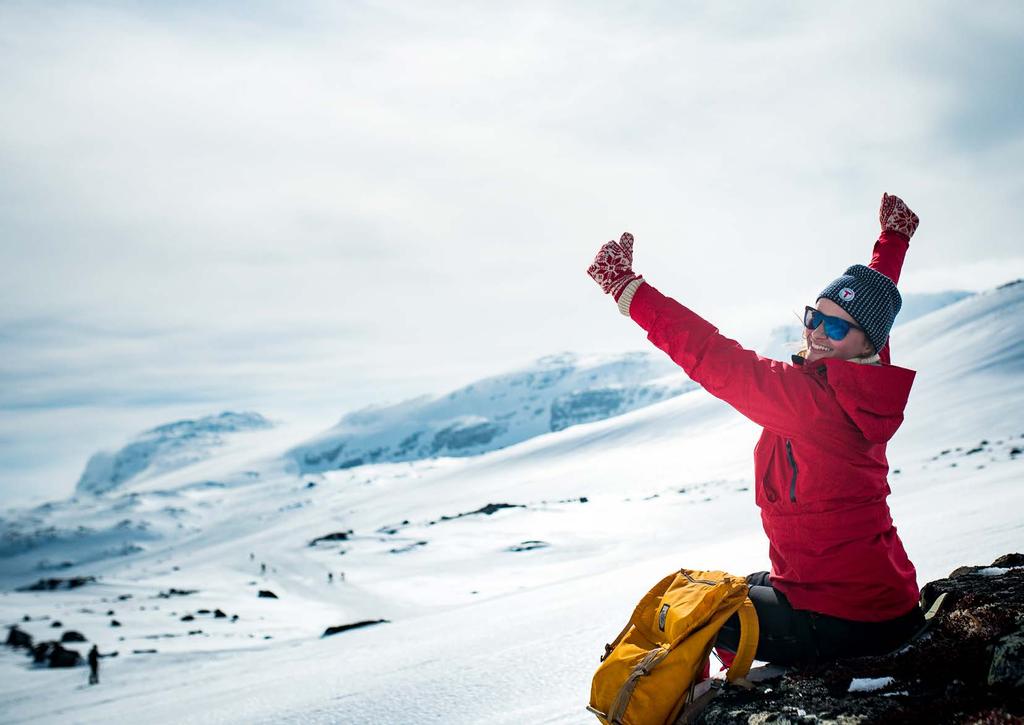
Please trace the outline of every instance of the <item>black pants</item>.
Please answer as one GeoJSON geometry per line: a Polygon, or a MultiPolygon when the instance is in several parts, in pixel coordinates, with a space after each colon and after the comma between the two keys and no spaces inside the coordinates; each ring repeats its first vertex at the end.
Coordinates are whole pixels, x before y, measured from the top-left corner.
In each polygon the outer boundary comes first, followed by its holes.
{"type": "MultiPolygon", "coordinates": [[[[922,611],[916,606],[905,615],[881,622],[858,622],[809,611],[793,609],[784,594],[771,586],[768,572],[758,572],[745,577],[750,588],[749,594],[758,616],[760,633],[756,659],[783,665],[806,665],[839,658],[886,654],[904,643],[925,623],[922,611]]],[[[715,645],[735,653],[739,640],[740,628],[738,616],[733,614],[720,631],[715,645]]]]}

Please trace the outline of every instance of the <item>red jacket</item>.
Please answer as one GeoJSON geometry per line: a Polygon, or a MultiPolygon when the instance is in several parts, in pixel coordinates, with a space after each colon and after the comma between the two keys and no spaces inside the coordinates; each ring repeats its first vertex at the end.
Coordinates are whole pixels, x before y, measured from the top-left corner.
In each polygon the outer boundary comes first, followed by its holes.
{"type": "MultiPolygon", "coordinates": [[[[886,500],[888,494],[886,444],[900,426],[915,371],[888,364],[888,345],[879,353],[885,364],[872,365],[827,358],[808,365],[794,355],[794,365],[764,358],[719,334],[715,326],[645,282],[636,292],[629,307],[630,316],[648,332],[648,339],[664,351],[694,380],[764,429],[754,451],[756,501],[769,542],[772,584],[786,595],[793,607],[859,621],[880,621],[903,615],[917,604],[919,593],[914,569],[897,534],[886,500]]],[[[887,231],[876,244],[871,266],[897,281],[908,243],[904,236],[887,231]]]]}

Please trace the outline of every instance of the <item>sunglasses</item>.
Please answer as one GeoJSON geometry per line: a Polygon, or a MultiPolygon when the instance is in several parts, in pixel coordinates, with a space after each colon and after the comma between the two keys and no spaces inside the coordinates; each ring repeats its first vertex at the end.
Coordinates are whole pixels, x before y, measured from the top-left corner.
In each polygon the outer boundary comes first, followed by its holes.
{"type": "Polygon", "coordinates": [[[827,315],[813,307],[805,306],[804,324],[807,329],[814,330],[823,323],[825,332],[828,338],[837,341],[844,339],[851,329],[860,330],[863,332],[863,328],[857,326],[841,318],[827,315]]]}

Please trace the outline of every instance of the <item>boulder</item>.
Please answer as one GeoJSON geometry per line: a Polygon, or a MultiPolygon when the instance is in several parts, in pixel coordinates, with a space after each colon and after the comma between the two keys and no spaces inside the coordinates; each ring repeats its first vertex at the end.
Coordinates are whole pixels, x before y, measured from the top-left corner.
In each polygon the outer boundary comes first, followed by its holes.
{"type": "Polygon", "coordinates": [[[74,630],[66,630],[63,634],[60,641],[63,642],[85,642],[87,641],[86,637],[79,632],[74,630]]]}
{"type": "Polygon", "coordinates": [[[17,624],[10,627],[6,643],[8,646],[24,648],[31,650],[33,647],[33,641],[31,635],[17,627],[17,624]]]}
{"type": "Polygon", "coordinates": [[[55,643],[48,656],[48,666],[52,668],[59,668],[74,667],[82,664],[83,660],[81,655],[78,651],[66,649],[58,643],[55,643]]]}

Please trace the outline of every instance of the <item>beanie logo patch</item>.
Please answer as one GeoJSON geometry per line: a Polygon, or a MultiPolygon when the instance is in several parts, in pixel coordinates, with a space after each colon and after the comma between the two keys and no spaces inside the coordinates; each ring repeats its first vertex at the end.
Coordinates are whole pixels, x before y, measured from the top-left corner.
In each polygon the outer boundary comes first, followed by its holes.
{"type": "Polygon", "coordinates": [[[855,291],[848,287],[843,287],[839,292],[839,296],[844,302],[848,302],[852,301],[855,297],[855,291]]]}

